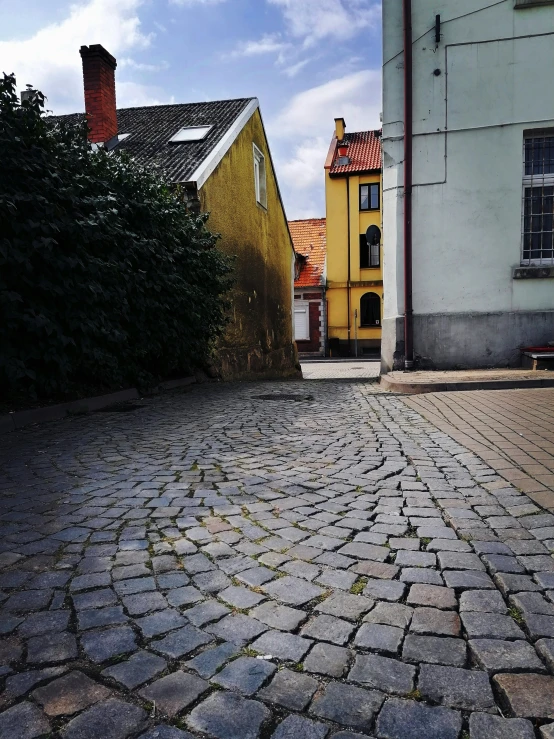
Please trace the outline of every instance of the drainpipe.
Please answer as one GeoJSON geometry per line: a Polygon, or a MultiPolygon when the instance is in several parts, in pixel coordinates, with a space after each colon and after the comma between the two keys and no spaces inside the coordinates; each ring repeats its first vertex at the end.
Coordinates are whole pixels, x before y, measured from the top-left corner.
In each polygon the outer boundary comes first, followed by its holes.
{"type": "Polygon", "coordinates": [[[323,320],[323,356],[326,357],[328,356],[328,303],[326,293],[326,288],[325,284],[322,288],[322,298],[323,320]]]}
{"type": "Polygon", "coordinates": [[[349,176],[346,177],[347,197],[347,228],[348,248],[347,252],[348,256],[348,266],[347,289],[347,316],[348,324],[347,322],[348,330],[348,356],[351,356],[351,242],[350,213],[350,199],[349,176]]]}
{"type": "Polygon", "coordinates": [[[405,351],[405,370],[413,370],[414,364],[413,333],[413,302],[412,279],[412,200],[413,178],[413,79],[412,56],[412,9],[411,0],[403,0],[404,63],[404,230],[404,298],[405,306],[404,329],[405,351]]]}

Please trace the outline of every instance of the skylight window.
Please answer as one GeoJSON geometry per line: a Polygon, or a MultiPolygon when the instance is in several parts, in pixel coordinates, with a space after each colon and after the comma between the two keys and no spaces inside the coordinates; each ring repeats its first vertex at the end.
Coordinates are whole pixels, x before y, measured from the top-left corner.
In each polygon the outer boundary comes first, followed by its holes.
{"type": "Polygon", "coordinates": [[[213,127],[212,125],[205,126],[185,127],[180,129],[169,141],[172,143],[179,143],[200,141],[204,139],[213,127]]]}

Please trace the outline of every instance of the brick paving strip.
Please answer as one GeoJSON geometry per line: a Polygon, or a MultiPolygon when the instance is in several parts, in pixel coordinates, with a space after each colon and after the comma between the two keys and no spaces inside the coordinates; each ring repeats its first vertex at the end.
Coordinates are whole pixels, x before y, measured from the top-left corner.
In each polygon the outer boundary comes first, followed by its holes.
{"type": "Polygon", "coordinates": [[[534,501],[548,510],[554,511],[554,389],[527,389],[527,390],[466,392],[456,393],[434,393],[429,395],[406,398],[406,403],[423,415],[436,426],[479,456],[503,478],[527,494],[534,501]]]}
{"type": "Polygon", "coordinates": [[[50,736],[68,739],[363,739],[553,739],[554,730],[554,519],[466,447],[411,408],[404,398],[374,392],[371,383],[324,382],[195,386],[190,392],[146,400],[133,411],[72,419],[10,435],[0,452],[0,680],[0,739],[31,739],[50,736]]]}

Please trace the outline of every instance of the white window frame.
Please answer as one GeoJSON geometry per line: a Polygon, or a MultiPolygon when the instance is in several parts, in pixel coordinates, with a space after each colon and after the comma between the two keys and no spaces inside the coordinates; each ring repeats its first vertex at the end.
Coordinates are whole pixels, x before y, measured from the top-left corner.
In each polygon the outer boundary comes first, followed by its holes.
{"type": "Polygon", "coordinates": [[[310,325],[309,306],[309,302],[295,300],[294,305],[294,321],[293,325],[294,331],[294,341],[310,341],[310,325]],[[296,313],[301,311],[305,313],[306,319],[305,325],[304,327],[305,331],[301,336],[297,336],[296,321],[296,313]]]}
{"type": "Polygon", "coordinates": [[[266,171],[265,156],[257,146],[253,142],[254,178],[256,202],[265,209],[267,209],[267,192],[266,171]]]}
{"type": "Polygon", "coordinates": [[[546,130],[541,129],[525,131],[523,139],[523,175],[522,198],[521,225],[521,266],[550,266],[554,265],[554,257],[543,257],[537,258],[525,257],[525,216],[526,190],[532,188],[554,187],[554,172],[543,174],[533,174],[527,175],[525,171],[526,163],[526,142],[531,139],[549,137],[554,137],[554,129],[546,130]]]}

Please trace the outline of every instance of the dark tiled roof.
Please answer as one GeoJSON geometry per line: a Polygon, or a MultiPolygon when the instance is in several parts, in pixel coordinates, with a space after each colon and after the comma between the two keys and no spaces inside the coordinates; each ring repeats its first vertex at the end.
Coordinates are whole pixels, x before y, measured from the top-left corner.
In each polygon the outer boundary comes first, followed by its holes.
{"type": "Polygon", "coordinates": [[[289,227],[295,250],[305,260],[301,266],[299,276],[294,282],[295,287],[318,287],[325,284],[326,236],[326,218],[310,219],[289,221],[289,227]]]}
{"type": "MultiPolygon", "coordinates": [[[[127,152],[141,164],[150,168],[157,168],[173,182],[187,182],[197,168],[211,153],[243,111],[255,98],[240,99],[199,103],[164,105],[121,109],[117,110],[118,132],[132,134],[116,147],[127,152]],[[171,144],[169,140],[182,127],[213,125],[212,129],[202,141],[171,144]]],[[[82,120],[84,113],[56,117],[58,120],[73,121],[82,120]]]]}
{"type": "Polygon", "coordinates": [[[350,163],[346,165],[337,165],[338,149],[335,153],[335,157],[330,170],[330,175],[361,173],[371,171],[380,171],[382,166],[382,156],[380,132],[370,131],[346,133],[344,139],[349,143],[347,155],[350,159],[350,163]]]}

